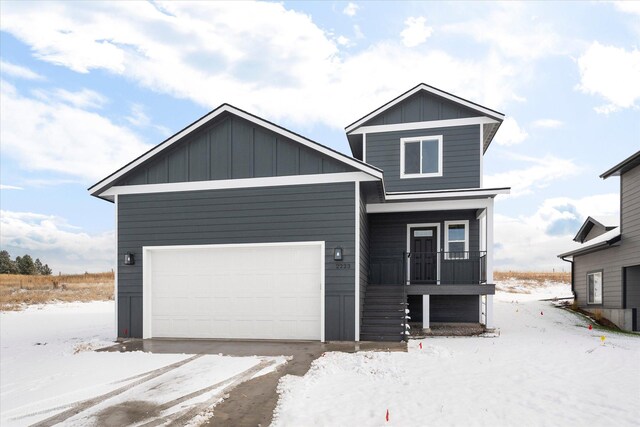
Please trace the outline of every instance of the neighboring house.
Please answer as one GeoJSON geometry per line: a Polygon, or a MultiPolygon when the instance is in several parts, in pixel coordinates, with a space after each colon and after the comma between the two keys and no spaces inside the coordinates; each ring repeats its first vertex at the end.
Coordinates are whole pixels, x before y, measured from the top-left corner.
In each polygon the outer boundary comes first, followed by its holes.
{"type": "Polygon", "coordinates": [[[599,176],[604,179],[614,176],[620,176],[620,220],[597,220],[589,216],[573,240],[578,243],[575,248],[559,255],[561,259],[572,262],[572,289],[578,306],[591,312],[597,311],[623,329],[636,331],[640,330],[639,314],[640,310],[640,150],[633,155],[599,176]]]}
{"type": "Polygon", "coordinates": [[[405,308],[408,304],[412,318],[429,328],[431,322],[474,322],[493,327],[493,203],[495,195],[507,193],[509,188],[483,189],[483,156],[505,116],[500,113],[422,83],[345,128],[353,156],[347,156],[228,104],[222,105],[90,188],[91,194],[116,204],[117,266],[116,273],[117,337],[161,337],[324,340],[402,340],[405,332],[405,308]]]}

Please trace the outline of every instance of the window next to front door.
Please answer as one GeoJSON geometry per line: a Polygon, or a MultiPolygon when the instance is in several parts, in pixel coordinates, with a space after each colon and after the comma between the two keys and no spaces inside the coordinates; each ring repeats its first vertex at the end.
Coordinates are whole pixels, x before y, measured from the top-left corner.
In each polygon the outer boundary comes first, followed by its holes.
{"type": "Polygon", "coordinates": [[[469,244],[469,220],[463,221],[445,221],[445,259],[464,259],[468,258],[469,244]]]}
{"type": "Polygon", "coordinates": [[[435,177],[442,176],[443,163],[442,136],[430,136],[401,139],[401,159],[400,178],[406,178],[435,177]]]}
{"type": "Polygon", "coordinates": [[[587,291],[588,297],[587,304],[602,304],[602,285],[603,271],[601,270],[587,273],[587,291]]]}

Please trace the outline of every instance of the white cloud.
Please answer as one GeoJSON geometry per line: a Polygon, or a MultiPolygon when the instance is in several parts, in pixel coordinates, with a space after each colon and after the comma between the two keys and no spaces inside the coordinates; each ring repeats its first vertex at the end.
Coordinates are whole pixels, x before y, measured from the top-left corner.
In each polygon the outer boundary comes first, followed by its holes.
{"type": "Polygon", "coordinates": [[[0,245],[5,248],[14,256],[26,253],[39,258],[54,270],[70,273],[77,273],[87,271],[109,271],[113,266],[113,250],[115,242],[114,232],[107,232],[91,235],[67,223],[64,219],[55,216],[29,212],[17,212],[2,210],[0,214],[0,245]]]}
{"type": "Polygon", "coordinates": [[[343,13],[348,16],[352,17],[355,16],[359,7],[357,4],[353,3],[350,2],[343,10],[343,13]]]}
{"type": "Polygon", "coordinates": [[[603,45],[598,42],[593,42],[579,58],[578,63],[580,74],[580,82],[577,88],[586,94],[602,96],[608,103],[596,108],[597,112],[606,114],[625,108],[637,107],[636,103],[640,98],[640,50],[634,48],[628,51],[623,48],[612,46],[603,45]]]}
{"type": "Polygon", "coordinates": [[[38,90],[34,91],[34,95],[39,98],[48,102],[56,102],[61,101],[80,109],[98,109],[108,102],[107,98],[100,94],[92,90],[85,88],[79,91],[74,92],[63,89],[56,89],[52,91],[38,90]]]}
{"type": "Polygon", "coordinates": [[[10,185],[0,184],[0,190],[23,190],[23,188],[22,187],[10,185]]]}
{"type": "Polygon", "coordinates": [[[65,103],[76,98],[71,96],[63,100],[54,97],[55,91],[50,93],[48,98],[31,98],[20,95],[14,87],[8,83],[2,81],[0,101],[0,134],[2,155],[15,158],[23,169],[51,171],[92,182],[105,176],[151,147],[145,144],[128,128],[116,125],[103,116],[65,103]]]}
{"type": "Polygon", "coordinates": [[[528,134],[525,130],[520,127],[515,119],[511,117],[507,117],[502,124],[499,129],[495,137],[495,142],[497,145],[510,146],[522,143],[524,141],[528,138],[528,134]]]}
{"type": "Polygon", "coordinates": [[[339,45],[344,46],[350,46],[351,44],[349,39],[341,35],[342,36],[337,37],[337,39],[336,40],[339,45]]]}
{"type": "Polygon", "coordinates": [[[539,190],[547,187],[559,179],[574,175],[578,173],[580,169],[572,160],[559,158],[551,155],[549,155],[539,158],[520,156],[510,156],[515,160],[520,160],[527,165],[520,169],[516,169],[485,176],[485,185],[490,188],[493,187],[501,187],[505,185],[511,186],[511,192],[510,197],[517,197],[534,193],[539,190]]]}
{"type": "Polygon", "coordinates": [[[16,2],[3,6],[2,28],[27,44],[37,58],[81,72],[99,69],[121,75],[146,88],[178,98],[189,99],[206,108],[228,102],[286,126],[294,124],[309,127],[318,122],[340,129],[352,118],[361,116],[419,82],[423,81],[493,108],[499,108],[508,100],[517,99],[516,88],[523,84],[523,74],[526,69],[495,54],[458,58],[444,51],[435,49],[419,52],[412,49],[403,49],[400,41],[381,41],[357,52],[343,52],[339,40],[317,26],[308,15],[287,9],[280,3],[171,2],[159,7],[150,3],[128,2],[96,3],[43,3],[34,8],[32,4],[16,2]],[[362,72],[373,69],[377,72],[362,72]]]}
{"type": "Polygon", "coordinates": [[[410,17],[405,20],[405,27],[401,33],[401,36],[403,44],[408,47],[415,47],[425,42],[431,35],[434,28],[426,26],[426,18],[422,17],[410,17]]]}
{"type": "Polygon", "coordinates": [[[533,121],[532,126],[537,128],[554,129],[561,127],[563,124],[563,122],[559,120],[553,119],[538,119],[538,120],[533,121]]]}
{"type": "Polygon", "coordinates": [[[570,272],[570,265],[558,259],[557,255],[571,249],[574,245],[572,239],[587,216],[618,216],[619,197],[616,193],[591,196],[579,199],[563,198],[546,199],[533,214],[516,217],[511,217],[504,215],[495,215],[495,265],[497,269],[531,270],[535,271],[557,269],[563,269],[570,272]]]}
{"type": "Polygon", "coordinates": [[[4,75],[8,75],[19,78],[30,80],[44,80],[44,77],[37,73],[25,67],[4,61],[0,60],[0,74],[4,75]]]}
{"type": "Polygon", "coordinates": [[[636,1],[631,1],[627,0],[625,1],[617,1],[613,2],[616,9],[623,12],[640,16],[640,2],[636,1]]]}

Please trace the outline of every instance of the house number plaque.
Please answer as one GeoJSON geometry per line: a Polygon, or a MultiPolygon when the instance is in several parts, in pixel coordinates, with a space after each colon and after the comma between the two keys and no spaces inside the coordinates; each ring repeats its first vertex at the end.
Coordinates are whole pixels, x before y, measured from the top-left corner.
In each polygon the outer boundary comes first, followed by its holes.
{"type": "Polygon", "coordinates": [[[336,269],[349,269],[351,268],[351,264],[349,263],[336,263],[336,269]]]}

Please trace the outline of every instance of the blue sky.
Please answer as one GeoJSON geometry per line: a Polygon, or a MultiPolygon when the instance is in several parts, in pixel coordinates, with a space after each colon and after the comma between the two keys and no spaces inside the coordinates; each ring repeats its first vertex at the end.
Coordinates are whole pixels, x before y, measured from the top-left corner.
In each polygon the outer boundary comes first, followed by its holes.
{"type": "Polygon", "coordinates": [[[566,249],[586,215],[603,216],[614,222],[619,210],[618,177],[602,181],[597,175],[640,149],[640,2],[535,2],[529,3],[451,2],[286,2],[282,3],[3,2],[0,8],[0,162],[1,246],[14,256],[30,253],[51,265],[56,272],[108,271],[114,264],[114,205],[88,196],[87,187],[225,101],[345,153],[350,153],[343,127],[422,81],[507,114],[507,118],[484,158],[485,187],[512,186],[512,194],[496,201],[496,266],[505,269],[568,269],[555,255],[566,249]]]}

